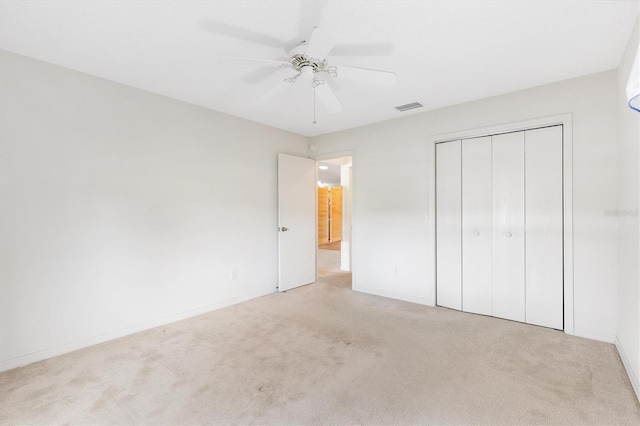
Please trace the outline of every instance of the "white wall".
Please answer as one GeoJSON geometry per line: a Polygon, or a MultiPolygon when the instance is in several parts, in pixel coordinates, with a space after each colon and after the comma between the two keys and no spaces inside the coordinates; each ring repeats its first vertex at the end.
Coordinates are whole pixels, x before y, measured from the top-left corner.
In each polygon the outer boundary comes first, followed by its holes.
{"type": "Polygon", "coordinates": [[[277,274],[276,152],[306,153],[306,138],[16,55],[0,50],[0,329],[0,366],[2,370],[276,290],[277,274]],[[231,280],[231,269],[237,269],[237,280],[231,280]]]}
{"type": "Polygon", "coordinates": [[[616,71],[601,73],[433,111],[424,112],[385,122],[314,138],[319,155],[348,150],[354,150],[354,289],[430,305],[434,305],[434,254],[431,249],[434,236],[429,233],[429,215],[434,215],[434,206],[430,205],[429,192],[433,171],[427,142],[431,136],[566,113],[573,115],[574,229],[574,313],[576,334],[612,342],[615,338],[617,317],[617,220],[605,214],[617,206],[617,140],[616,71]]]}
{"type": "Polygon", "coordinates": [[[618,112],[618,217],[618,291],[617,346],[638,396],[640,399],[640,235],[639,231],[640,219],[638,212],[640,208],[640,113],[631,110],[627,105],[625,90],[638,44],[640,35],[640,18],[632,34],[618,70],[617,100],[618,112]]]}

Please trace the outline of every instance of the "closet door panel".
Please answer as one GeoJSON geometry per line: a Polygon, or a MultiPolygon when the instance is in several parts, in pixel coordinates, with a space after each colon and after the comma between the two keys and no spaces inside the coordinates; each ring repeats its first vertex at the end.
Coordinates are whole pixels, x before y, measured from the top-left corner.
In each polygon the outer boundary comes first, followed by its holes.
{"type": "Polygon", "coordinates": [[[492,315],[492,230],[491,171],[492,156],[491,137],[462,140],[462,311],[477,313],[488,315],[492,315]]]}
{"type": "Polygon", "coordinates": [[[523,322],[525,321],[525,266],[524,215],[524,132],[492,136],[492,195],[493,239],[492,265],[493,277],[493,316],[523,322]]]}
{"type": "Polygon", "coordinates": [[[341,241],[342,237],[342,188],[341,186],[331,187],[330,194],[330,241],[332,242],[341,241]]]}
{"type": "Polygon", "coordinates": [[[318,187],[317,189],[318,193],[317,198],[318,220],[317,227],[318,225],[318,244],[323,244],[329,242],[329,228],[328,205],[328,187],[318,187]]]}
{"type": "Polygon", "coordinates": [[[436,259],[436,291],[437,305],[454,309],[461,310],[461,172],[461,141],[448,142],[436,144],[436,259]]]}
{"type": "Polygon", "coordinates": [[[563,330],[563,199],[562,168],[562,126],[546,128],[526,131],[525,136],[526,185],[525,190],[526,198],[525,209],[526,227],[526,322],[539,325],[563,330]]]}

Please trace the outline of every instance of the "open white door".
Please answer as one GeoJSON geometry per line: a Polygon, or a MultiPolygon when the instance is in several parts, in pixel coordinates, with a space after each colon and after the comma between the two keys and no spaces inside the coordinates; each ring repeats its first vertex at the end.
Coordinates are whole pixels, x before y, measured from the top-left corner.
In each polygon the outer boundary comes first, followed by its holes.
{"type": "Polygon", "coordinates": [[[284,154],[278,154],[278,219],[279,241],[279,279],[278,290],[282,292],[316,281],[316,246],[317,242],[316,215],[316,162],[310,159],[284,154]]]}

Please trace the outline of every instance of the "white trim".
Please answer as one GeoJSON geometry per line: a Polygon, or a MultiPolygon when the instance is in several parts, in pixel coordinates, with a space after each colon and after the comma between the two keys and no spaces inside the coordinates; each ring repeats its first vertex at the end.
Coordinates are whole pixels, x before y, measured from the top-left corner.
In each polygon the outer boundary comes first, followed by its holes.
{"type": "Polygon", "coordinates": [[[617,336],[615,339],[615,346],[619,354],[628,376],[632,386],[640,403],[640,381],[638,377],[635,373],[631,366],[629,359],[624,350],[621,342],[617,336]]]}
{"type": "Polygon", "coordinates": [[[573,335],[579,337],[590,339],[612,344],[615,343],[616,336],[612,334],[599,332],[597,331],[587,329],[575,328],[573,335]]]}
{"type": "Polygon", "coordinates": [[[486,136],[503,133],[513,132],[555,125],[563,125],[563,180],[564,220],[564,332],[571,335],[575,335],[574,306],[574,269],[573,246],[573,134],[572,113],[562,114],[509,123],[506,123],[473,129],[462,130],[449,133],[429,136],[427,143],[427,160],[429,168],[428,199],[428,218],[429,260],[433,274],[433,300],[436,301],[436,269],[435,226],[435,143],[486,136]]]}
{"type": "Polygon", "coordinates": [[[414,296],[377,289],[365,287],[354,286],[352,290],[359,292],[392,299],[408,302],[414,303],[427,306],[433,306],[427,298],[417,297],[414,296]]]}
{"type": "Polygon", "coordinates": [[[58,346],[9,359],[0,362],[0,371],[4,371],[23,366],[91,346],[150,329],[207,313],[212,311],[230,306],[252,299],[276,292],[274,285],[261,290],[208,305],[174,314],[164,317],[129,327],[58,346]]]}
{"type": "Polygon", "coordinates": [[[357,246],[356,240],[357,224],[356,218],[357,208],[357,204],[356,200],[357,196],[356,184],[357,180],[356,175],[356,150],[345,150],[336,152],[326,153],[309,156],[317,161],[350,156],[352,161],[351,186],[350,191],[351,189],[351,239],[350,243],[351,255],[351,264],[350,264],[352,276],[352,290],[356,290],[357,280],[356,266],[357,262],[356,250],[357,246]]]}

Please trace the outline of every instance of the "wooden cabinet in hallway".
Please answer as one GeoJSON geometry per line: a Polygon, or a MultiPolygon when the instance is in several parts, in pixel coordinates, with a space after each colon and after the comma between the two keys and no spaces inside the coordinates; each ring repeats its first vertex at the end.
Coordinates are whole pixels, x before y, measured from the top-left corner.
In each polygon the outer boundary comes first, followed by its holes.
{"type": "Polygon", "coordinates": [[[323,244],[342,240],[342,187],[337,186],[335,187],[318,187],[318,244],[323,244]]]}

